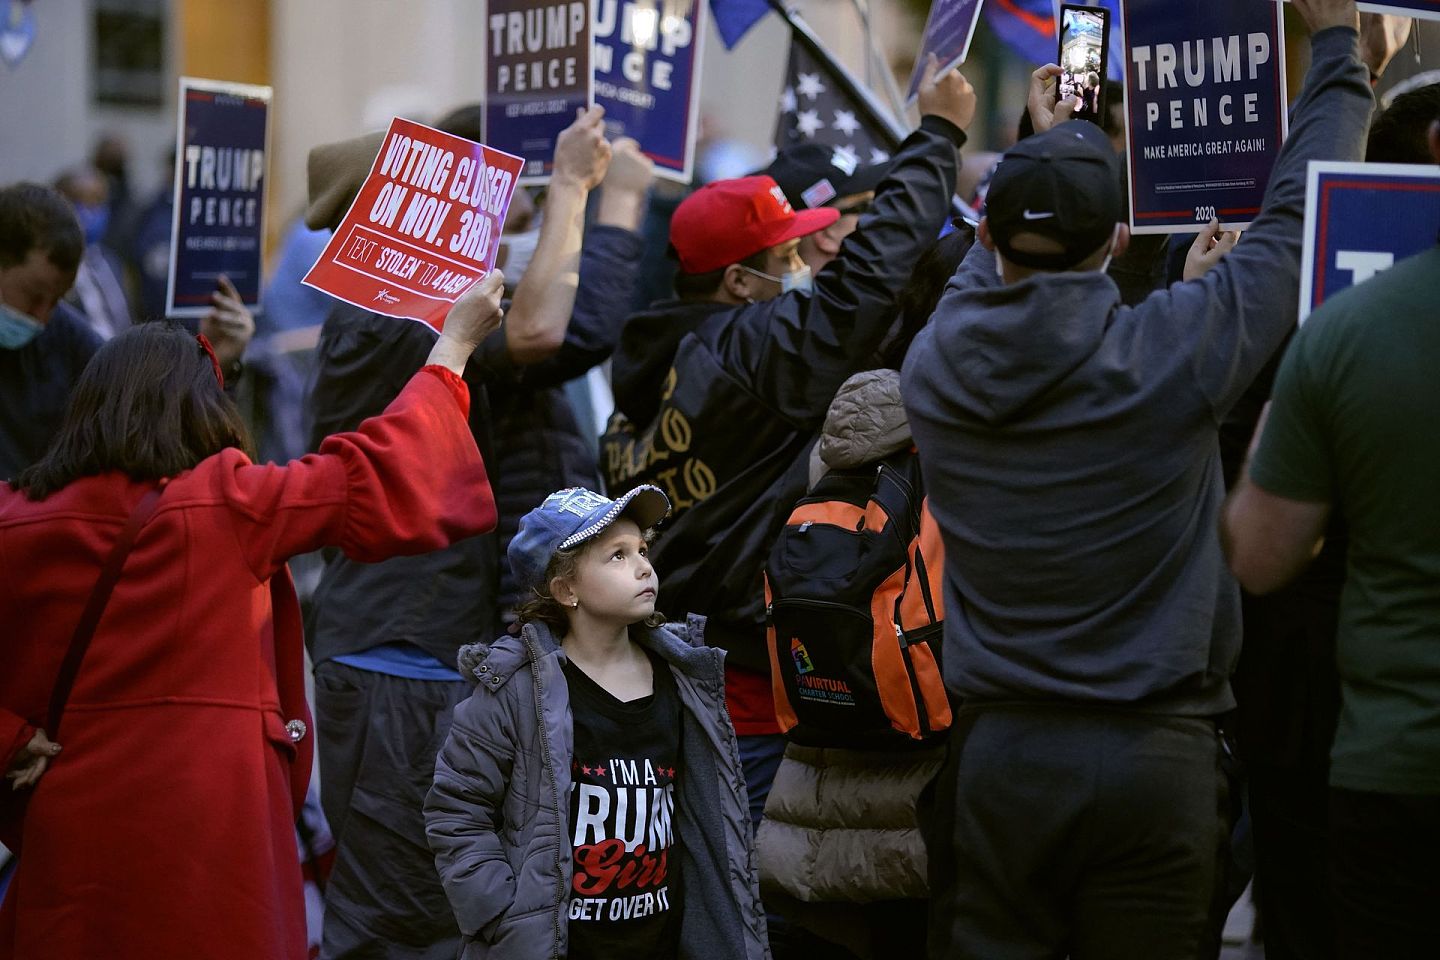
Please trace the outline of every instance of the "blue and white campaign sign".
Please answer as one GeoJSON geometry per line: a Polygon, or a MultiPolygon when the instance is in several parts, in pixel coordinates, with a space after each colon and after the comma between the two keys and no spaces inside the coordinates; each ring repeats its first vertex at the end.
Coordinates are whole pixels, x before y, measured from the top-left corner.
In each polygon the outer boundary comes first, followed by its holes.
{"type": "Polygon", "coordinates": [[[552,169],[557,136],[575,119],[577,110],[592,103],[593,73],[590,66],[592,21],[587,0],[487,0],[486,85],[483,140],[490,147],[525,159],[521,184],[548,182],[552,169]]]}
{"type": "Polygon", "coordinates": [[[918,98],[919,87],[928,55],[934,53],[939,63],[941,76],[965,61],[982,7],[982,0],[932,0],[910,84],[905,105],[913,104],[918,98]]]}
{"type": "Polygon", "coordinates": [[[249,308],[258,309],[260,296],[269,112],[272,88],[182,77],[180,81],[171,247],[165,312],[171,317],[201,317],[209,310],[220,275],[230,279],[249,308]]]}
{"type": "Polygon", "coordinates": [[[642,151],[655,162],[655,176],[686,183],[691,180],[697,129],[702,32],[706,6],[704,0],[594,0],[594,102],[604,107],[607,134],[612,137],[628,136],[637,140],[642,151]]]}
{"type": "Polygon", "coordinates": [[[1244,228],[1258,215],[1270,174],[1287,131],[1283,20],[1280,0],[1207,0],[1203,3],[1176,3],[1172,0],[1122,0],[1131,221],[1133,233],[1174,233],[1218,218],[1227,229],[1244,228]]]}
{"type": "Polygon", "coordinates": [[[1311,161],[1309,166],[1302,269],[1300,315],[1301,322],[1326,299],[1379,273],[1398,261],[1433,248],[1440,232],[1440,169],[1429,165],[1376,164],[1330,161],[1311,161]]]}

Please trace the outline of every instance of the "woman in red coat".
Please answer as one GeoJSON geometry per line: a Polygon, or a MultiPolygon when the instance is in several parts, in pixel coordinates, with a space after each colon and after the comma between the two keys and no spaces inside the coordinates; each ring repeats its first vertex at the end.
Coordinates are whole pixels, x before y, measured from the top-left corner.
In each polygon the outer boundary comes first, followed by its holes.
{"type": "Polygon", "coordinates": [[[293,825],[311,769],[299,612],[285,563],[295,555],[331,545],[364,562],[432,550],[493,528],[496,513],[485,469],[467,424],[469,393],[459,375],[475,345],[499,324],[501,277],[496,271],[455,305],[428,361],[383,414],[323,443],[318,453],[284,466],[251,464],[244,425],[223,391],[206,346],[173,325],[141,325],[101,347],[76,386],[63,428],[45,457],[0,494],[0,756],[8,782],[31,794],[26,815],[0,819],[0,841],[21,853],[0,913],[0,959],[9,960],[303,959],[307,953],[301,878],[293,825]],[[76,676],[52,750],[41,729],[62,660],[100,570],[137,503],[162,483],[157,509],[138,534],[76,676]]]}

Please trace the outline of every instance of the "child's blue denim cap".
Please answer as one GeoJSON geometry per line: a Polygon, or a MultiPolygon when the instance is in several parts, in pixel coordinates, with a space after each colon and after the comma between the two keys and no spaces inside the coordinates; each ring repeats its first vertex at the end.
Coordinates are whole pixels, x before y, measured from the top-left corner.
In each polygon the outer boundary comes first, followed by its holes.
{"type": "Polygon", "coordinates": [[[548,564],[558,550],[572,548],[594,538],[622,516],[630,518],[643,530],[653,526],[670,513],[670,501],[660,489],[651,485],[641,485],[613,500],[581,487],[568,488],[549,495],[540,506],[525,515],[520,522],[518,531],[509,544],[507,556],[517,583],[527,589],[543,585],[548,564]]]}

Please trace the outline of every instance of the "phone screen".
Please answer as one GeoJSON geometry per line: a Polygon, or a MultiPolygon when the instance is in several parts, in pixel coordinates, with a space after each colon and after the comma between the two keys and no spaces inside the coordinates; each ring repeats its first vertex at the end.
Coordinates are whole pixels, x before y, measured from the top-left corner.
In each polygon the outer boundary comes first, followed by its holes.
{"type": "Polygon", "coordinates": [[[1058,63],[1061,68],[1057,103],[1078,96],[1082,102],[1073,115],[1103,126],[1105,105],[1104,91],[1108,54],[1108,10],[1104,8],[1063,4],[1061,10],[1058,63]]]}

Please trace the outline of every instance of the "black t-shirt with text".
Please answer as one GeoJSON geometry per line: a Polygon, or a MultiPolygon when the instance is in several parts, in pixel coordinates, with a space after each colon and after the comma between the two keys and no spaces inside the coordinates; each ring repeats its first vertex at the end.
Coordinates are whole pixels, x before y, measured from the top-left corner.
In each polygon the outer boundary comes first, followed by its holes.
{"type": "Polygon", "coordinates": [[[564,669],[569,688],[574,734],[571,804],[573,879],[569,909],[569,960],[668,960],[676,955],[680,916],[679,847],[675,829],[675,789],[680,761],[681,706],[670,666],[652,655],[653,695],[626,702],[618,700],[567,659],[564,669]]]}

